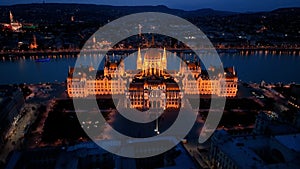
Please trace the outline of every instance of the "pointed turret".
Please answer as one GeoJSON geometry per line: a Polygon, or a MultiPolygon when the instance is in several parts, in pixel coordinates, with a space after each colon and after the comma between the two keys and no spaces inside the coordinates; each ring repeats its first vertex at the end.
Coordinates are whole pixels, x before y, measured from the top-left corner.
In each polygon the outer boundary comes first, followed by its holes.
{"type": "Polygon", "coordinates": [[[12,24],[13,20],[13,15],[11,11],[9,12],[10,14],[10,21],[12,24]]]}
{"type": "Polygon", "coordinates": [[[167,58],[166,49],[164,48],[162,60],[162,69],[165,70],[167,69],[167,58]]]}
{"type": "Polygon", "coordinates": [[[233,68],[233,75],[236,76],[236,73],[234,65],[233,68]]]}
{"type": "Polygon", "coordinates": [[[13,31],[16,31],[20,29],[21,27],[22,29],[22,24],[17,22],[18,21],[14,20],[13,15],[11,11],[9,11],[10,19],[10,24],[12,28],[13,31]]]}
{"type": "Polygon", "coordinates": [[[121,60],[120,63],[118,70],[119,68],[119,75],[124,75],[125,71],[125,67],[124,60],[121,60]]]}
{"type": "Polygon", "coordinates": [[[89,68],[89,72],[94,71],[95,70],[91,61],[89,68]]]}
{"type": "Polygon", "coordinates": [[[96,37],[94,35],[92,39],[94,46],[97,42],[96,37]]]}
{"type": "Polygon", "coordinates": [[[29,47],[31,49],[37,49],[38,45],[37,44],[36,36],[34,34],[33,36],[33,40],[29,47]]]}
{"type": "Polygon", "coordinates": [[[138,52],[137,61],[137,70],[141,70],[142,68],[142,59],[141,52],[140,48],[138,48],[138,52]]]}

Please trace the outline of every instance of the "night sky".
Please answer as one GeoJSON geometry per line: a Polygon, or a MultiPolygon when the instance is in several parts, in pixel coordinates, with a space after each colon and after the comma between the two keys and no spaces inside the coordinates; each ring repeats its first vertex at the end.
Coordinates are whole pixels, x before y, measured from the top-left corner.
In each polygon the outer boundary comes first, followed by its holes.
{"type": "MultiPolygon", "coordinates": [[[[234,11],[238,12],[257,11],[268,11],[284,7],[300,7],[300,0],[44,0],[46,2],[75,3],[102,4],[109,5],[123,5],[127,6],[144,5],[165,5],[171,8],[174,8],[188,10],[192,10],[204,8],[210,8],[218,10],[234,11]]],[[[0,0],[0,5],[24,4],[25,3],[42,3],[43,0],[0,0]]]]}

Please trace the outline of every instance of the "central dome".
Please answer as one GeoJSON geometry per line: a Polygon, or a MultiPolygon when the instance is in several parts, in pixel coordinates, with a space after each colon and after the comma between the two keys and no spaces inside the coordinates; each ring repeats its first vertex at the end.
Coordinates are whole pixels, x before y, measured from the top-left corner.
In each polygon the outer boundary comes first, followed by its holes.
{"type": "Polygon", "coordinates": [[[165,48],[164,50],[152,48],[151,48],[147,50],[144,56],[144,60],[142,68],[144,72],[144,75],[158,75],[160,76],[165,69],[166,71],[167,65],[166,56],[166,52],[165,48]]]}
{"type": "Polygon", "coordinates": [[[160,62],[161,60],[161,55],[162,57],[161,53],[162,51],[158,49],[151,48],[147,50],[145,54],[145,58],[144,56],[145,61],[143,62],[160,62]]]}

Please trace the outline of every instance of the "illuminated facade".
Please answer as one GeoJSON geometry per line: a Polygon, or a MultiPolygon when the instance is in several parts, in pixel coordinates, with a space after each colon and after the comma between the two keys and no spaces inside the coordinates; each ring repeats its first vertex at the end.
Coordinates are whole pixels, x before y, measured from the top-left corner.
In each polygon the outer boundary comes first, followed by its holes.
{"type": "Polygon", "coordinates": [[[237,90],[237,83],[238,79],[233,67],[224,69],[224,74],[212,74],[216,72],[213,67],[208,70],[201,70],[200,64],[195,62],[181,61],[179,71],[167,71],[167,54],[165,49],[161,52],[150,50],[146,52],[143,58],[139,48],[137,56],[136,65],[137,71],[131,70],[126,72],[124,62],[122,59],[116,62],[111,61],[107,55],[104,70],[100,71],[95,70],[92,66],[88,67],[72,68],[69,69],[69,75],[67,79],[67,90],[69,97],[80,98],[95,95],[125,95],[126,97],[124,105],[127,107],[132,107],[140,109],[146,109],[151,107],[158,108],[179,108],[183,94],[188,95],[213,95],[225,97],[232,97],[236,96],[237,90]],[[208,74],[212,75],[214,76],[209,78],[208,74]]]}
{"type": "Polygon", "coordinates": [[[29,45],[29,49],[37,49],[38,45],[37,44],[36,36],[34,34],[33,36],[33,40],[31,44],[29,45]]]}
{"type": "Polygon", "coordinates": [[[10,10],[10,24],[11,28],[13,31],[17,31],[22,28],[22,24],[18,22],[15,20],[14,20],[12,12],[10,10]]]}

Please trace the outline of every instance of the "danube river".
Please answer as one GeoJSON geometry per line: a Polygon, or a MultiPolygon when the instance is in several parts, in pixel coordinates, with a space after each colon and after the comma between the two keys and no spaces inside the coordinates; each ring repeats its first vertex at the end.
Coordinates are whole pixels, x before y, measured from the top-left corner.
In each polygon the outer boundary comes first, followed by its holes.
{"type": "MultiPolygon", "coordinates": [[[[243,55],[236,53],[221,53],[220,57],[224,67],[234,66],[238,74],[239,79],[246,82],[255,82],[259,83],[263,80],[269,83],[275,83],[279,82],[288,83],[300,83],[300,56],[298,55],[273,54],[257,53],[243,55]]],[[[49,61],[43,62],[36,62],[35,57],[0,58],[0,74],[1,72],[0,84],[11,84],[28,83],[26,84],[45,82],[62,82],[66,80],[69,66],[74,67],[77,57],[73,55],[59,55],[55,56],[51,56],[49,61]]],[[[86,56],[85,60],[87,65],[97,62],[97,57],[93,56],[93,57],[86,56]]],[[[174,59],[175,55],[168,56],[168,66],[172,64],[174,59]]],[[[132,65],[134,67],[136,61],[131,61],[132,65]]]]}

